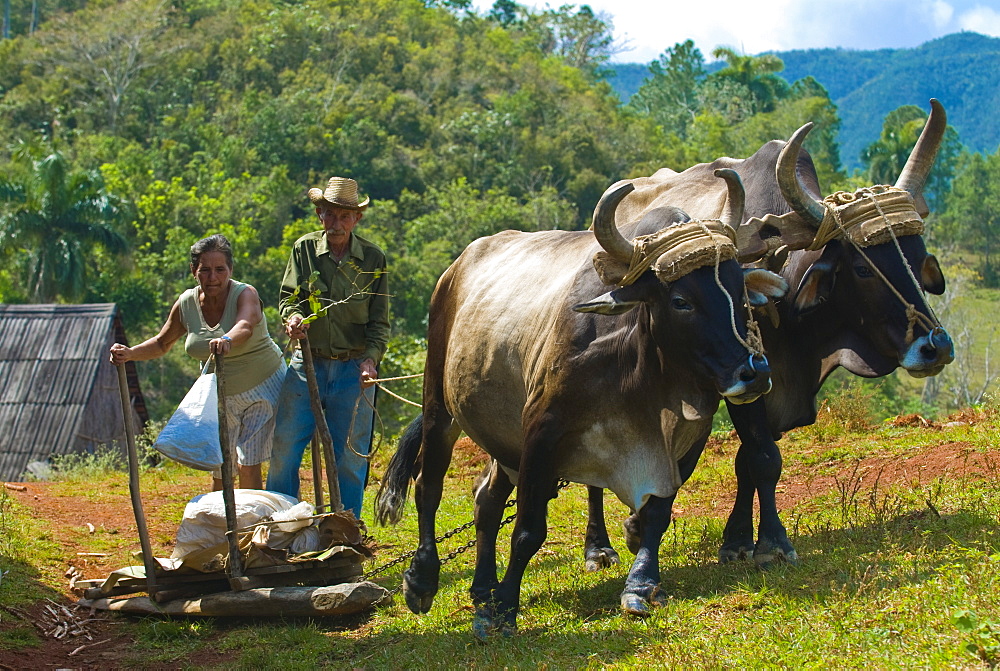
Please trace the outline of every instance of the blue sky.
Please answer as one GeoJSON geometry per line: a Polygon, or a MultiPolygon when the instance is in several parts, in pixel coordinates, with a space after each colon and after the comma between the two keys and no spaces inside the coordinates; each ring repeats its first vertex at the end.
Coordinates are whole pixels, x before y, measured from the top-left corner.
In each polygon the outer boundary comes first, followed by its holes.
{"type": "MultiPolygon", "coordinates": [[[[965,30],[1000,38],[1000,0],[592,0],[588,2],[533,2],[529,0],[518,3],[538,9],[556,8],[564,4],[589,4],[595,12],[611,19],[618,44],[626,49],[612,59],[617,62],[650,62],[675,43],[692,38],[707,60],[715,46],[725,45],[747,54],[796,49],[833,47],[868,49],[913,47],[940,36],[965,30]]],[[[491,8],[493,0],[473,0],[479,10],[491,8]]]]}

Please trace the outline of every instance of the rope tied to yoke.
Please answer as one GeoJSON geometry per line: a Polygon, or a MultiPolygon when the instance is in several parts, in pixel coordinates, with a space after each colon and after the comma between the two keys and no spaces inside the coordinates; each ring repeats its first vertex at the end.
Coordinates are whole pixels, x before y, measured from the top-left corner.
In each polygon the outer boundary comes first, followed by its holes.
{"type": "Polygon", "coordinates": [[[744,288],[744,302],[748,309],[747,337],[741,336],[736,326],[736,311],[732,298],[721,282],[719,267],[722,262],[737,258],[736,233],[732,227],[718,220],[693,220],[672,225],[652,234],[637,236],[632,242],[632,254],[628,265],[603,251],[596,253],[593,260],[596,271],[603,282],[608,285],[629,286],[648,270],[652,270],[663,283],[670,283],[700,267],[713,265],[716,284],[729,302],[731,327],[736,339],[753,355],[763,355],[763,343],[744,288]]]}
{"type": "Polygon", "coordinates": [[[854,247],[871,269],[883,282],[904,307],[908,321],[906,339],[908,345],[913,342],[914,327],[919,322],[929,331],[942,326],[928,304],[929,316],[921,312],[901,294],[865,252],[863,248],[892,241],[911,281],[920,294],[923,290],[904,254],[898,240],[898,236],[921,235],[924,230],[924,224],[916,209],[911,195],[903,189],[885,185],[858,188],[854,193],[840,191],[829,195],[822,201],[826,207],[826,214],[808,250],[818,250],[834,239],[841,237],[854,247]]]}

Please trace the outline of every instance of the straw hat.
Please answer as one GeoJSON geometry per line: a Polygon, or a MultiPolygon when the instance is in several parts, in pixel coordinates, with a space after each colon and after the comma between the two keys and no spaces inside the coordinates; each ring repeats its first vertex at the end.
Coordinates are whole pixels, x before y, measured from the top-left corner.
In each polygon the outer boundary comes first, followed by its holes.
{"type": "Polygon", "coordinates": [[[369,205],[369,197],[358,203],[358,184],[354,179],[339,177],[331,177],[324,191],[318,188],[309,188],[308,195],[311,201],[317,205],[325,203],[352,210],[363,210],[369,205]]]}

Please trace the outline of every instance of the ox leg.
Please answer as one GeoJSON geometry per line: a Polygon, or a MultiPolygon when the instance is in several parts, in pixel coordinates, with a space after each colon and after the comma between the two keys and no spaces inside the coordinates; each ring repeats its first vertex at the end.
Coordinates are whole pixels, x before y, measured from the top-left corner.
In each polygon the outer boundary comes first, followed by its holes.
{"type": "Polygon", "coordinates": [[[435,517],[442,497],[444,476],[450,462],[452,446],[457,437],[459,430],[444,412],[433,413],[425,411],[422,449],[417,465],[418,475],[415,482],[415,502],[418,514],[419,543],[416,553],[403,577],[403,592],[408,608],[415,613],[427,613],[439,588],[440,564],[435,537],[435,517]]]}
{"type": "MultiPolygon", "coordinates": [[[[470,590],[470,595],[477,610],[490,602],[494,590],[499,584],[497,576],[496,543],[499,529],[506,506],[506,502],[515,485],[494,459],[475,492],[475,517],[477,554],[475,572],[470,590]]],[[[476,632],[477,637],[482,638],[487,634],[476,632]]]]}
{"type": "Polygon", "coordinates": [[[750,473],[749,464],[752,458],[748,455],[751,451],[745,443],[741,443],[734,463],[737,480],[737,490],[734,505],[723,533],[723,541],[718,554],[719,563],[727,563],[731,561],[751,559],[754,549],[753,510],[755,492],[754,479],[750,473]]]}
{"type": "Polygon", "coordinates": [[[639,544],[634,561],[621,596],[621,607],[626,614],[640,616],[649,615],[653,606],[662,606],[665,602],[665,596],[660,588],[660,577],[658,556],[663,534],[669,525],[674,497],[664,498],[651,496],[636,516],[640,530],[639,537],[639,544]]]}
{"type": "Polygon", "coordinates": [[[741,445],[736,457],[737,494],[733,510],[727,522],[719,555],[720,563],[752,556],[758,565],[765,567],[777,560],[783,560],[793,564],[797,564],[797,554],[788,539],[786,530],[779,517],[776,504],[776,487],[781,475],[782,461],[780,451],[768,427],[763,400],[745,405],[729,405],[729,412],[741,441],[741,445]],[[755,492],[759,501],[760,517],[757,543],[753,542],[753,502],[755,492]]]}
{"type": "MultiPolygon", "coordinates": [[[[708,435],[694,442],[689,450],[678,462],[679,475],[683,484],[690,477],[700,458],[707,440],[708,435]]],[[[641,525],[639,513],[633,512],[623,523],[623,529],[625,533],[627,546],[633,554],[637,554],[641,544],[641,525]]],[[[670,518],[668,517],[667,521],[669,525],[670,518]]]]}
{"type": "Polygon", "coordinates": [[[498,584],[487,601],[478,605],[473,622],[473,633],[482,641],[495,632],[507,636],[516,632],[516,618],[518,613],[521,583],[528,563],[544,543],[547,533],[547,511],[548,501],[557,495],[557,479],[553,468],[547,459],[537,457],[538,445],[549,445],[551,441],[532,440],[528,437],[525,441],[525,449],[520,466],[517,490],[517,512],[511,538],[511,549],[507,568],[503,578],[498,584]]]}
{"type": "Polygon", "coordinates": [[[604,511],[604,490],[598,487],[588,486],[588,524],[586,534],[584,551],[587,571],[596,571],[620,563],[620,557],[611,544],[606,525],[604,511]]]}

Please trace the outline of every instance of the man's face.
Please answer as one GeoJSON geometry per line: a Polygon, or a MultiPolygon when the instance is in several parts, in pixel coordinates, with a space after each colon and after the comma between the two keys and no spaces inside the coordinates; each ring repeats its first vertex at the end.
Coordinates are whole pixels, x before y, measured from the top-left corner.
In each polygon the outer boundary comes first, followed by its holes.
{"type": "Polygon", "coordinates": [[[334,246],[342,246],[347,244],[350,235],[357,223],[362,217],[362,211],[343,208],[332,205],[320,205],[316,207],[316,212],[322,224],[330,244],[334,246]]]}

